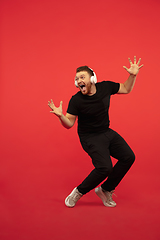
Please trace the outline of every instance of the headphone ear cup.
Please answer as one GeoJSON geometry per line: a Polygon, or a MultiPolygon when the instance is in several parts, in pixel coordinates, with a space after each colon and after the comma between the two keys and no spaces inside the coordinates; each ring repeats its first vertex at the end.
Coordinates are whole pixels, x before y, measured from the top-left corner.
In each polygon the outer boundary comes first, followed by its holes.
{"type": "Polygon", "coordinates": [[[92,75],[90,79],[91,83],[92,83],[96,84],[97,82],[97,78],[95,72],[93,77],[92,75]]]}
{"type": "Polygon", "coordinates": [[[93,82],[94,84],[94,76],[91,76],[90,80],[92,84],[93,82]]]}
{"type": "Polygon", "coordinates": [[[77,81],[75,81],[75,86],[78,87],[77,81]]]}

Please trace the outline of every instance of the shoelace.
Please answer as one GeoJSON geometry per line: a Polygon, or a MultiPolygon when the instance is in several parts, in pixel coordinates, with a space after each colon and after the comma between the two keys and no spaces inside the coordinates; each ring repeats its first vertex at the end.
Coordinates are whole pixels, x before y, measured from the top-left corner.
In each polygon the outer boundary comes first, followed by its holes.
{"type": "Polygon", "coordinates": [[[117,198],[117,196],[114,192],[114,190],[112,190],[111,193],[112,194],[116,196],[117,198]]]}
{"type": "Polygon", "coordinates": [[[114,194],[114,190],[110,191],[112,192],[108,192],[109,201],[112,202],[113,201],[112,196],[113,195],[115,195],[117,197],[115,193],[114,194]]]}
{"type": "Polygon", "coordinates": [[[77,191],[73,197],[73,200],[76,201],[78,201],[81,197],[81,196],[77,191]]]}

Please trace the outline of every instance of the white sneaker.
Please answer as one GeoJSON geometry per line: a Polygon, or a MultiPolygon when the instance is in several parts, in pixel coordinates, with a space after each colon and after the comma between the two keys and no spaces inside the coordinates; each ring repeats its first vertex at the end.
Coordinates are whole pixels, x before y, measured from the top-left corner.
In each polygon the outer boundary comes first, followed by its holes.
{"type": "Polygon", "coordinates": [[[77,188],[74,188],[72,192],[71,191],[70,196],[69,194],[65,200],[65,205],[68,207],[74,207],[79,199],[84,195],[80,193],[77,188]]]}
{"type": "Polygon", "coordinates": [[[110,192],[106,191],[103,191],[101,187],[99,187],[95,189],[95,193],[99,196],[105,206],[110,207],[115,207],[116,205],[117,204],[113,201],[112,196],[113,192],[114,194],[114,190],[110,192]]]}

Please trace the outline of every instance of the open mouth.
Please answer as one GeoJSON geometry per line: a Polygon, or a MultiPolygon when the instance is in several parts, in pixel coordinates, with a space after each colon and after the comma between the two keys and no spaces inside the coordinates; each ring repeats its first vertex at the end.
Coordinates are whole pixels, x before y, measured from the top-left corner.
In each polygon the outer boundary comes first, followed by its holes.
{"type": "Polygon", "coordinates": [[[85,84],[80,84],[79,87],[83,90],[85,88],[85,84]]]}

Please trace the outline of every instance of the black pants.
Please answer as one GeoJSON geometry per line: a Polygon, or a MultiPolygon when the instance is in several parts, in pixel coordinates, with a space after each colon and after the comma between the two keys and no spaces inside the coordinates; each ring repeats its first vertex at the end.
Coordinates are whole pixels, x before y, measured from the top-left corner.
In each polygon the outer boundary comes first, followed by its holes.
{"type": "Polygon", "coordinates": [[[94,166],[95,167],[91,172],[78,187],[77,187],[80,193],[85,194],[94,188],[107,178],[107,179],[101,186],[104,190],[109,191],[113,191],[120,182],[132,165],[135,159],[135,155],[129,146],[123,138],[116,132],[109,128],[105,133],[95,134],[88,134],[87,136],[79,137],[83,148],[88,154],[91,158],[94,166]],[[110,156],[114,157],[118,160],[113,168],[112,163],[110,156]]]}

